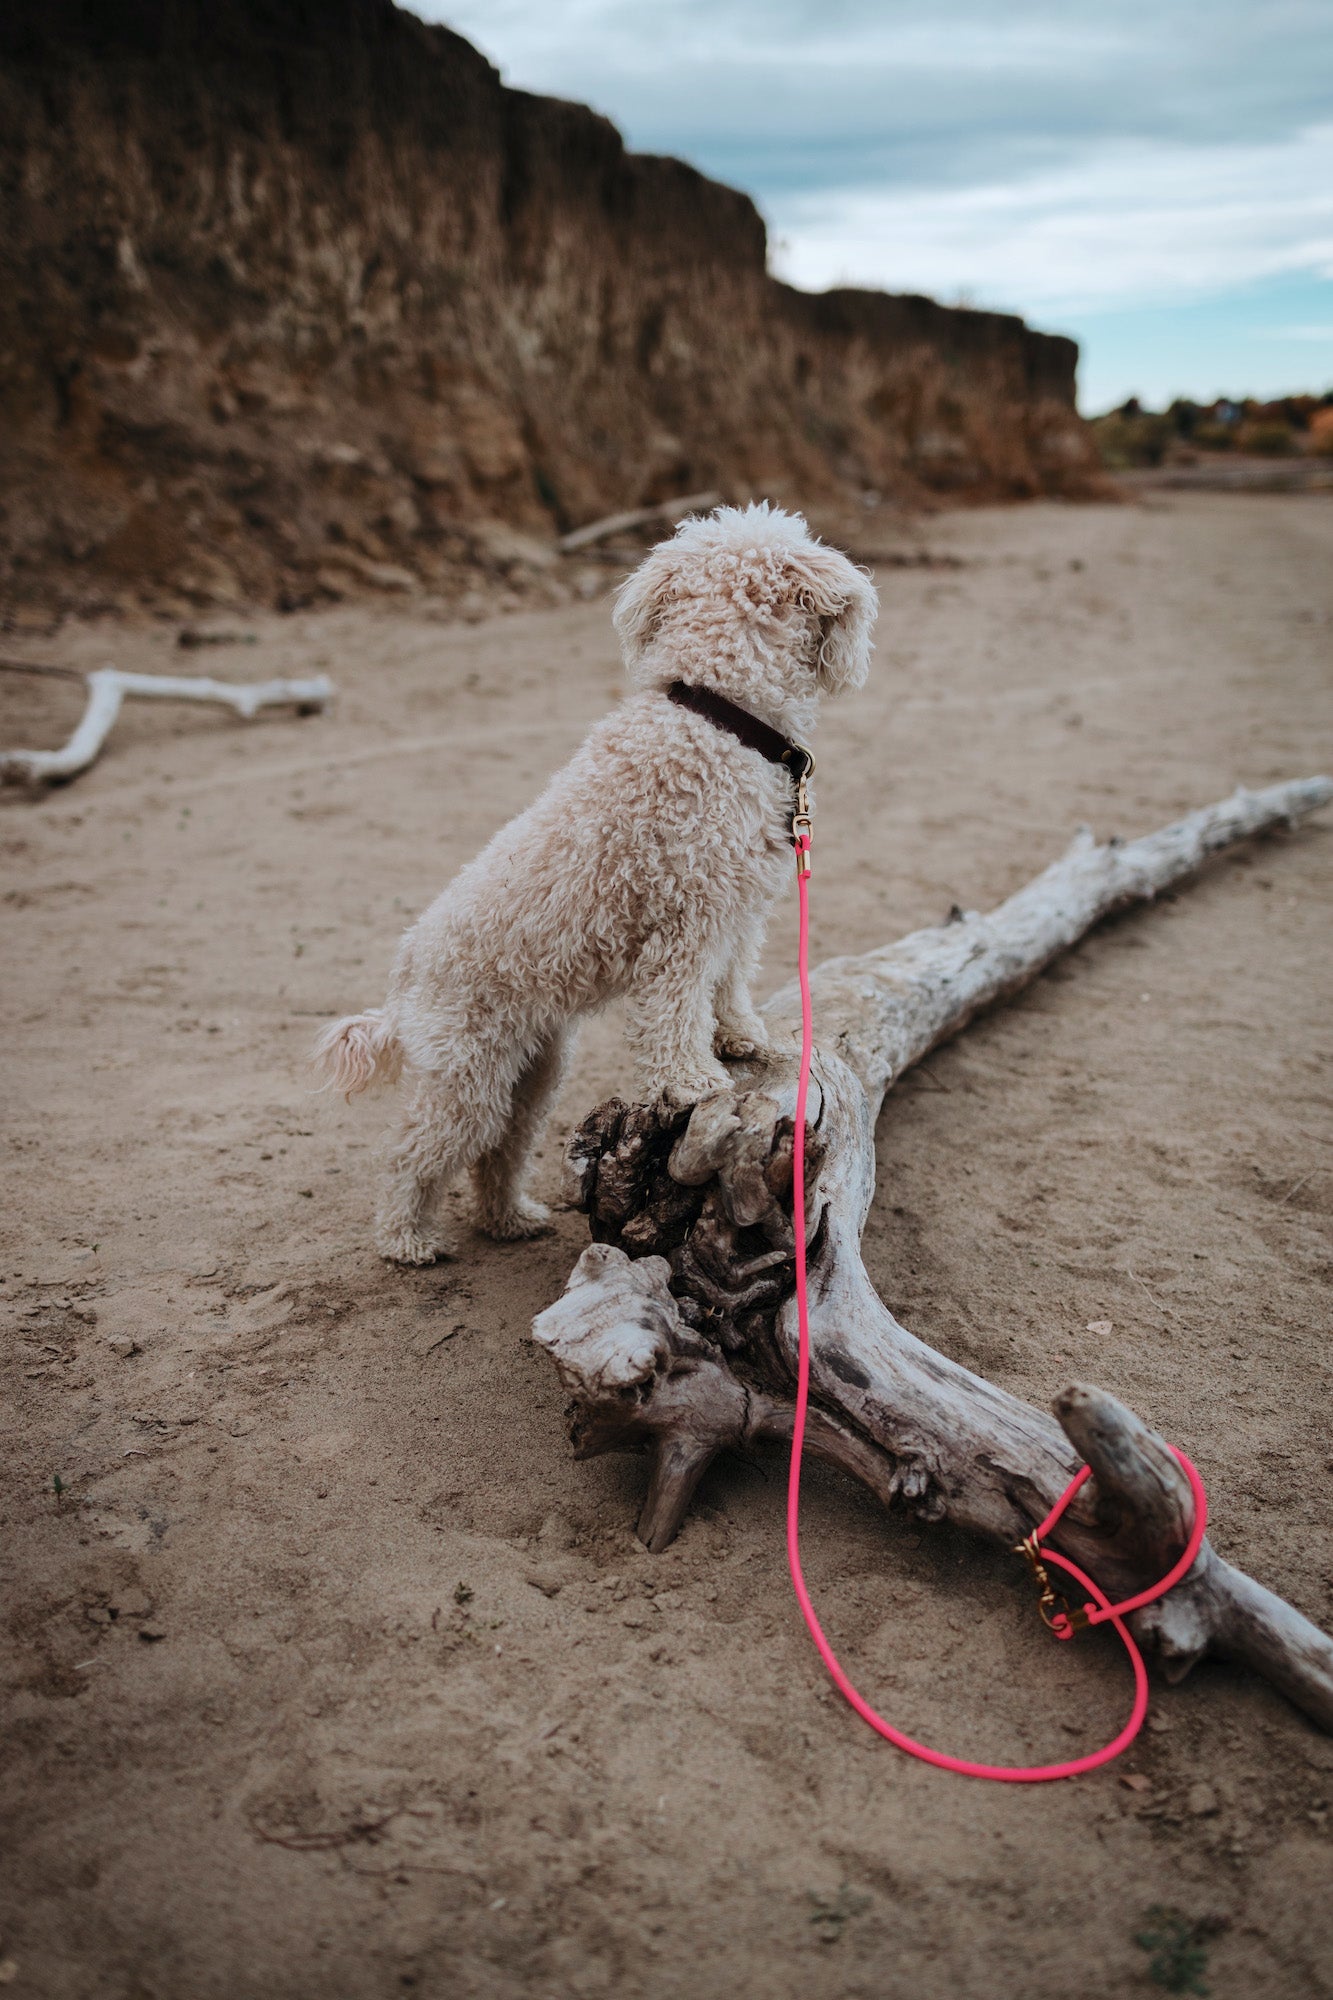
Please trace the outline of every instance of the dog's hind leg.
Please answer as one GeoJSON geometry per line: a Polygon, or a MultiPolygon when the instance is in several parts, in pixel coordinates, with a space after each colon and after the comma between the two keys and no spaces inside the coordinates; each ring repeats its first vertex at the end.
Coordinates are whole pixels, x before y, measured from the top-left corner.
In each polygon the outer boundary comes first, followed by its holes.
{"type": "Polygon", "coordinates": [[[502,1115],[485,1093],[476,1066],[440,1072],[417,1071],[412,1078],[401,1131],[387,1152],[375,1231],[376,1247],[388,1261],[420,1266],[452,1254],[452,1247],[436,1213],[441,1196],[452,1180],[497,1142],[503,1129],[502,1115]]]}
{"type": "Polygon", "coordinates": [[[565,1055],[565,1036],[561,1031],[537,1049],[514,1086],[509,1123],[499,1143],[476,1161],[472,1168],[478,1228],[497,1240],[519,1240],[543,1234],[550,1225],[550,1210],[523,1192],[522,1182],[528,1159],[562,1075],[565,1055]]]}

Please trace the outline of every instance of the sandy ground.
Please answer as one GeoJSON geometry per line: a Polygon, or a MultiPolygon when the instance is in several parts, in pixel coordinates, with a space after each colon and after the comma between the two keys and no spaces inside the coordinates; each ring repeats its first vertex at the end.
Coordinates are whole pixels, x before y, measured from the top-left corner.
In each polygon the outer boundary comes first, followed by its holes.
{"type": "MultiPolygon", "coordinates": [[[[6,1155],[3,1384],[6,1738],[0,1980],[59,2000],[388,2000],[388,1996],[1122,1996],[1155,1991],[1137,1934],[1155,1904],[1200,1927],[1214,1995],[1333,1995],[1333,1746],[1265,1686],[1217,1664],[1166,1690],[1128,1764],[1057,1789],[977,1786],[908,1762],[877,1742],[825,1688],[784,1583],[780,1462],[716,1469],[676,1547],[654,1560],[632,1538],[642,1463],[572,1460],[553,1374],[526,1334],[582,1247],[577,1215],[535,1246],[468,1240],[460,1262],[413,1275],[383,1267],[368,1248],[373,1152],[390,1107],[311,1097],[302,1059],[322,1018],[377,999],[400,926],[564,757],[620,688],[606,600],[467,628],[359,609],[254,622],[257,646],[186,657],[167,628],[70,630],[21,650],[52,661],[254,675],[327,666],[345,693],[331,717],[241,724],[202,710],[130,708],[98,768],[63,793],[3,800],[6,1155]]],[[[1218,1546],[1326,1625],[1333,1617],[1328,1388],[1332,823],[1330,817],[1222,861],[1163,905],[1106,926],[1011,1008],[979,1023],[889,1099],[866,1255],[883,1294],[914,1331],[1039,1403],[1072,1375],[1103,1382],[1196,1456],[1210,1485],[1218,1546]]],[[[1333,768],[1333,501],[1173,494],[1118,508],[1041,506],[936,519],[927,538],[960,568],[888,569],[873,684],[826,717],[814,950],[850,952],[1008,893],[1053,856],[1078,822],[1132,835],[1248,782],[1333,768]]],[[[810,1479],[807,1570],[849,1665],[905,1725],[976,1756],[1055,1756],[1113,1733],[1127,1693],[1115,1650],[1044,1642],[1019,1565],[875,1507],[832,1475],[810,1479]]],[[[588,1028],[541,1166],[553,1194],[563,1130],[629,1075],[615,1017],[588,1028]]],[[[0,674],[3,739],[58,741],[78,687],[0,674]]],[[[792,925],[777,924],[764,989],[792,969],[792,925]]]]}

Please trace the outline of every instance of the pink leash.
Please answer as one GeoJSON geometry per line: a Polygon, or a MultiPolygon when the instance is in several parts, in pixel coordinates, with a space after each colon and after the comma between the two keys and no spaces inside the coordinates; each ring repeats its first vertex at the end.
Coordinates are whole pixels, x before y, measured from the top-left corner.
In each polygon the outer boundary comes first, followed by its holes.
{"type": "Polygon", "coordinates": [[[884,1720],[858,1692],[839,1662],[821,1628],[804,1581],[799,1548],[800,1483],[809,1388],[810,1360],[806,1262],[804,1157],[807,1097],[814,1046],[808,960],[808,886],[812,840],[803,793],[794,825],[799,897],[799,977],[802,1011],[802,1045],[793,1148],[793,1207],[799,1339],[798,1381],[787,1500],[787,1554],[793,1586],[805,1623],[830,1676],[853,1709],[883,1738],[925,1762],[967,1776],[1012,1783],[1031,1783],[1076,1776],[1113,1760],[1136,1738],[1148,1711],[1148,1677],[1141,1653],[1123,1621],[1125,1615],[1165,1595],[1191,1568],[1206,1532],[1207,1499],[1199,1474],[1183,1450],[1171,1447],[1187,1476],[1194,1499],[1194,1525],[1182,1556],[1157,1584],[1113,1606],[1097,1584],[1073,1562],[1041,1546],[1091,1472],[1084,1465],[1037,1528],[1020,1545],[1041,1588],[1041,1616],[1059,1640],[1069,1640],[1081,1628],[1110,1621],[1130,1657],[1136,1691],[1130,1717],[1116,1738],[1097,1751],[1068,1761],[1030,1767],[985,1764],[952,1756],[920,1743],[884,1720]],[[1072,1611],[1052,1589],[1046,1567],[1054,1563],[1090,1595],[1090,1601],[1072,1611]]]}

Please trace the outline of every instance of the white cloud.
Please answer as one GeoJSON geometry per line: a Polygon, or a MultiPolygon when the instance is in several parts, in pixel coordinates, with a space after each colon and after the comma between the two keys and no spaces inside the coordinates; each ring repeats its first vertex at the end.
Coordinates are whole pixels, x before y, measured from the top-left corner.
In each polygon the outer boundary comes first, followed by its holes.
{"type": "Polygon", "coordinates": [[[1333,13],[1325,0],[1103,0],[1096,6],[1070,7],[1067,0],[656,0],[561,0],[417,0],[420,8],[475,39],[515,85],[590,102],[616,120],[634,148],[674,153],[772,203],[793,191],[951,187],[1005,181],[1075,161],[1100,141],[1118,139],[1202,146],[1274,142],[1328,116],[1333,13]]]}
{"type": "Polygon", "coordinates": [[[964,292],[1010,310],[1071,316],[1101,306],[1194,300],[1295,272],[1333,278],[1333,124],[1322,124],[1275,143],[1207,146],[1118,141],[1092,145],[1082,160],[1056,171],[966,188],[822,191],[773,203],[774,267],[789,281],[810,289],[851,284],[948,297],[964,292]]]}

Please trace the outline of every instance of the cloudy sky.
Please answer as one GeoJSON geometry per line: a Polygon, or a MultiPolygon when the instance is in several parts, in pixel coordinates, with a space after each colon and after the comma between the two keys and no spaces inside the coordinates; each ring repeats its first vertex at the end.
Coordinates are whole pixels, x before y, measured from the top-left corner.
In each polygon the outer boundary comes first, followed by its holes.
{"type": "Polygon", "coordinates": [[[1081,403],[1092,412],[1134,393],[1147,400],[1333,388],[1333,0],[868,0],[417,0],[415,11],[453,26],[493,59],[509,84],[584,101],[610,116],[636,150],[674,154],[753,195],[768,222],[773,269],[804,288],[857,283],[1012,310],[1082,342],[1081,403]]]}

